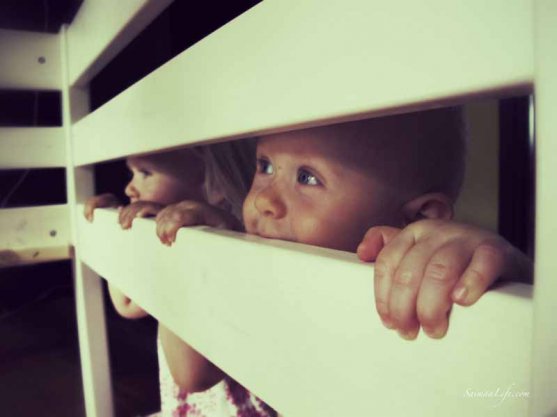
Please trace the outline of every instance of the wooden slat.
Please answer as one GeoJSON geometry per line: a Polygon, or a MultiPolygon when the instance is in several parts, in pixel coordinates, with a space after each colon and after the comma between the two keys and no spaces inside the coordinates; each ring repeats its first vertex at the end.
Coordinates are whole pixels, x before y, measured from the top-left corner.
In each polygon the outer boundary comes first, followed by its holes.
{"type": "Polygon", "coordinates": [[[0,88],[7,89],[52,90],[61,88],[61,78],[59,44],[58,35],[0,29],[0,88]]]}
{"type": "Polygon", "coordinates": [[[64,259],[68,259],[70,255],[69,244],[69,235],[68,212],[66,205],[45,206],[8,209],[0,209],[0,267],[15,266],[64,259]]]}
{"type": "Polygon", "coordinates": [[[84,261],[221,367],[287,416],[427,416],[440,415],[463,416],[525,416],[529,404],[525,398],[500,398],[508,390],[515,393],[529,390],[531,315],[531,287],[516,285],[486,294],[473,308],[454,308],[450,332],[444,340],[436,341],[420,336],[416,342],[406,342],[382,326],[375,311],[373,300],[373,267],[356,260],[352,254],[205,228],[181,229],[174,247],[163,246],[156,237],[154,220],[137,218],[131,231],[122,231],[118,225],[116,210],[96,210],[94,224],[79,219],[80,249],[84,261]],[[500,397],[478,398],[475,394],[498,390],[500,397]]]}
{"type": "Polygon", "coordinates": [[[65,167],[66,163],[65,142],[62,128],[54,127],[50,128],[0,128],[0,169],[39,168],[65,167]]]}
{"type": "Polygon", "coordinates": [[[555,313],[557,302],[557,257],[555,253],[555,236],[557,236],[557,223],[555,216],[557,209],[557,122],[555,118],[557,114],[557,2],[550,0],[535,0],[535,70],[536,188],[535,282],[534,301],[534,346],[532,360],[532,381],[533,397],[530,417],[554,416],[557,412],[557,330],[557,317],[555,313]]]}
{"type": "Polygon", "coordinates": [[[71,255],[70,247],[66,244],[65,246],[53,247],[41,247],[12,250],[0,249],[0,268],[29,265],[69,259],[71,255]]]}
{"type": "MultiPolygon", "coordinates": [[[[64,86],[62,93],[62,111],[65,143],[67,148],[66,189],[69,211],[68,216],[71,232],[70,240],[74,244],[73,265],[78,333],[84,406],[87,417],[114,417],[114,409],[104,308],[104,300],[102,282],[98,275],[83,263],[77,242],[77,216],[83,213],[76,213],[76,202],[83,202],[84,197],[92,195],[94,191],[94,177],[92,167],[76,168],[72,156],[72,118],[89,111],[89,97],[87,89],[72,88],[69,81],[69,58],[67,45],[68,39],[67,27],[63,27],[61,35],[62,63],[64,86]]],[[[94,37],[94,32],[88,35],[94,37]]],[[[104,11],[109,12],[108,6],[104,11]]]]}
{"type": "Polygon", "coordinates": [[[153,20],[174,0],[108,0],[85,0],[69,28],[68,33],[69,77],[70,85],[85,85],[153,20]]]}
{"type": "Polygon", "coordinates": [[[257,5],[160,68],[78,123],[75,128],[75,155],[77,164],[88,164],[132,154],[174,147],[182,144],[236,137],[258,133],[348,119],[449,102],[471,95],[498,94],[530,90],[533,76],[531,21],[531,0],[456,1],[430,0],[424,2],[371,0],[329,1],[267,0],[257,5]]]}

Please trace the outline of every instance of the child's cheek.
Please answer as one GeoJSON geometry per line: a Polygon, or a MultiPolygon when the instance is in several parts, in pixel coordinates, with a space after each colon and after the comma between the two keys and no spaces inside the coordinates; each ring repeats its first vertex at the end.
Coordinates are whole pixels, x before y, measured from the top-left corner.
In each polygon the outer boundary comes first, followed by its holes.
{"type": "Polygon", "coordinates": [[[330,226],[326,210],[323,210],[323,202],[320,202],[310,196],[304,196],[297,194],[295,202],[291,202],[290,208],[289,219],[292,234],[297,242],[308,244],[329,247],[332,240],[330,226]]]}
{"type": "Polygon", "coordinates": [[[243,220],[247,233],[254,233],[255,228],[257,221],[257,211],[255,207],[254,200],[254,194],[251,189],[244,201],[242,208],[242,214],[243,220]]]}

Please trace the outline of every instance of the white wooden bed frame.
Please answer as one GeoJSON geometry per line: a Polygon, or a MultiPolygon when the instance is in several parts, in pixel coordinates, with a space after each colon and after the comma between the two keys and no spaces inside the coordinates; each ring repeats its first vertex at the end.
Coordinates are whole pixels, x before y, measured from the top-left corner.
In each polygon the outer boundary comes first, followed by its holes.
{"type": "Polygon", "coordinates": [[[557,234],[554,212],[557,208],[557,124],[552,119],[557,113],[557,2],[553,0],[428,0],[424,2],[371,0],[266,0],[202,40],[90,114],[87,103],[89,81],[168,5],[172,0],[85,0],[73,23],[56,35],[1,31],[0,50],[11,55],[0,67],[1,88],[54,89],[63,91],[63,128],[0,128],[0,166],[14,168],[67,167],[68,205],[0,211],[1,245],[9,250],[14,262],[34,262],[73,257],[80,347],[87,417],[112,417],[113,411],[100,275],[106,278],[286,417],[333,416],[461,416],[548,417],[557,415],[557,280],[557,261],[551,241],[557,234]],[[81,203],[93,192],[92,164],[130,155],[269,132],[463,102],[477,96],[495,97],[534,92],[536,109],[536,241],[535,288],[517,284],[487,294],[471,309],[454,308],[449,336],[439,342],[423,337],[409,344],[383,328],[373,307],[371,266],[359,262],[353,254],[202,228],[181,230],[172,249],[157,242],[153,220],[138,220],[131,231],[120,231],[114,210],[99,210],[92,225],[83,220],[81,203]]]}

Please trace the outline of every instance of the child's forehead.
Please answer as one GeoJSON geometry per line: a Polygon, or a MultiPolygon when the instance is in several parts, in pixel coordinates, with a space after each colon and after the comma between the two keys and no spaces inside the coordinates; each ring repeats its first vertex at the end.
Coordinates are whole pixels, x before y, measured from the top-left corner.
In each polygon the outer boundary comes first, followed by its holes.
{"type": "Polygon", "coordinates": [[[274,134],[263,137],[258,141],[257,149],[259,153],[281,154],[287,156],[318,157],[346,163],[353,163],[368,159],[377,146],[369,129],[367,131],[357,126],[332,125],[321,127],[274,134]]]}
{"type": "Polygon", "coordinates": [[[156,162],[151,158],[147,156],[135,156],[126,158],[126,164],[131,170],[132,168],[139,169],[145,169],[156,170],[160,168],[156,162]]]}
{"type": "Polygon", "coordinates": [[[309,155],[325,155],[330,154],[334,155],[336,150],[341,146],[341,140],[335,136],[324,134],[326,132],[311,130],[299,131],[280,133],[262,137],[258,142],[257,147],[258,151],[300,155],[300,154],[309,155]]]}

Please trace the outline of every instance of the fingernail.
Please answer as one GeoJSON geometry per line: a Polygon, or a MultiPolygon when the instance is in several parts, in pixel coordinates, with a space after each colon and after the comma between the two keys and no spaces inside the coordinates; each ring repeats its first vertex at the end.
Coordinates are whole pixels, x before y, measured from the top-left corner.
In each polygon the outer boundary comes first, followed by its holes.
{"type": "Polygon", "coordinates": [[[467,287],[463,286],[458,288],[453,292],[453,297],[455,301],[462,302],[464,302],[468,293],[467,287]]]}
{"type": "Polygon", "coordinates": [[[384,326],[389,329],[394,329],[394,324],[390,319],[381,317],[381,320],[384,326]]]}
{"type": "Polygon", "coordinates": [[[402,330],[398,330],[398,333],[403,339],[408,340],[414,340],[417,336],[417,334],[418,332],[414,330],[406,331],[402,330]]]}
{"type": "Polygon", "coordinates": [[[430,337],[436,339],[442,338],[445,334],[446,332],[444,327],[430,328],[432,327],[423,327],[424,332],[430,337]]]}

